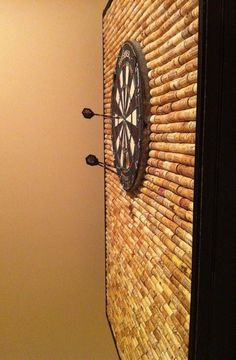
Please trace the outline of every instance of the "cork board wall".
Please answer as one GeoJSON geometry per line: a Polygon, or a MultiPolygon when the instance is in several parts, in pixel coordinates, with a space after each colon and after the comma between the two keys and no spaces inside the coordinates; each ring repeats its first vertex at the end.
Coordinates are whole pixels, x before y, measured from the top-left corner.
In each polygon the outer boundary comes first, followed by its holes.
{"type": "MultiPolygon", "coordinates": [[[[147,62],[151,100],[149,156],[144,177],[138,190],[131,193],[124,191],[116,174],[106,171],[105,178],[106,222],[106,287],[107,313],[121,358],[134,360],[141,359],[186,360],[188,355],[190,315],[193,205],[195,137],[197,91],[198,25],[198,0],[113,0],[103,19],[104,59],[104,106],[106,115],[111,113],[111,95],[114,71],[117,55],[122,44],[128,40],[137,40],[141,45],[147,62]]],[[[111,119],[106,118],[104,125],[105,160],[107,165],[114,166],[114,162],[111,139],[111,119]]]]}

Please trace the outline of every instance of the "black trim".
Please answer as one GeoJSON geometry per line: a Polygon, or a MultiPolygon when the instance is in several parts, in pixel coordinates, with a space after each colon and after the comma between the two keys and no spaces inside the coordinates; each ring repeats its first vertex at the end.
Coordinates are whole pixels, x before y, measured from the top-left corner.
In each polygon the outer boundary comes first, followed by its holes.
{"type": "Polygon", "coordinates": [[[103,12],[103,18],[104,18],[113,1],[114,0],[109,0],[107,3],[107,4],[104,9],[103,12]]]}
{"type": "Polygon", "coordinates": [[[111,324],[111,323],[108,316],[107,312],[106,311],[106,316],[110,330],[113,340],[117,353],[119,360],[121,360],[121,355],[120,355],[116,340],[114,334],[111,324]]]}

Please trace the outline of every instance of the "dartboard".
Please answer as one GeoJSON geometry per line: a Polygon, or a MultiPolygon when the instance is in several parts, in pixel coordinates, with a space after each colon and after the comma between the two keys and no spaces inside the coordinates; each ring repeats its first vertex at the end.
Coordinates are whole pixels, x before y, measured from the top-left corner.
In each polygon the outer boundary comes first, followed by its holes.
{"type": "Polygon", "coordinates": [[[112,112],[112,142],[115,166],[123,188],[128,191],[134,190],[139,184],[142,178],[146,162],[148,150],[148,134],[149,98],[148,77],[146,63],[141,47],[137,41],[127,41],[122,46],[118,55],[114,75],[112,93],[111,114],[112,112]]]}

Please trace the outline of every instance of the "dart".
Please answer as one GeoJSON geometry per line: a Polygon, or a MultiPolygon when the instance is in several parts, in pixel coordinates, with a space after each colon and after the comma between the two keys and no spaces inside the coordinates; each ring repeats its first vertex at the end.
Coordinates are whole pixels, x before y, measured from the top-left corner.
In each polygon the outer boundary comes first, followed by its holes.
{"type": "Polygon", "coordinates": [[[94,113],[93,110],[92,110],[88,108],[84,108],[82,112],[82,115],[85,117],[83,118],[90,119],[95,116],[98,116],[108,118],[118,118],[120,117],[110,115],[102,114],[94,113]]]}
{"type": "Polygon", "coordinates": [[[106,165],[102,162],[98,160],[98,159],[95,155],[91,154],[90,154],[84,159],[86,160],[86,164],[90,166],[99,166],[104,168],[116,174],[116,172],[112,169],[106,165]]]}

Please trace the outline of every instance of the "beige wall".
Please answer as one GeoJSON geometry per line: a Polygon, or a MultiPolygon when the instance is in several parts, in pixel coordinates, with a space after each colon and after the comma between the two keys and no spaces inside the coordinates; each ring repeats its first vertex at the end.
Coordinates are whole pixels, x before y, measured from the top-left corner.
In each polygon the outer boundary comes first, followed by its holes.
{"type": "Polygon", "coordinates": [[[84,158],[88,153],[95,153],[102,157],[102,125],[99,119],[86,122],[81,115],[81,109],[88,104],[98,111],[102,111],[102,73],[101,14],[106,0],[7,0],[0,0],[0,213],[0,360],[111,360],[117,357],[105,317],[104,278],[103,184],[103,169],[85,167],[84,158]]]}

